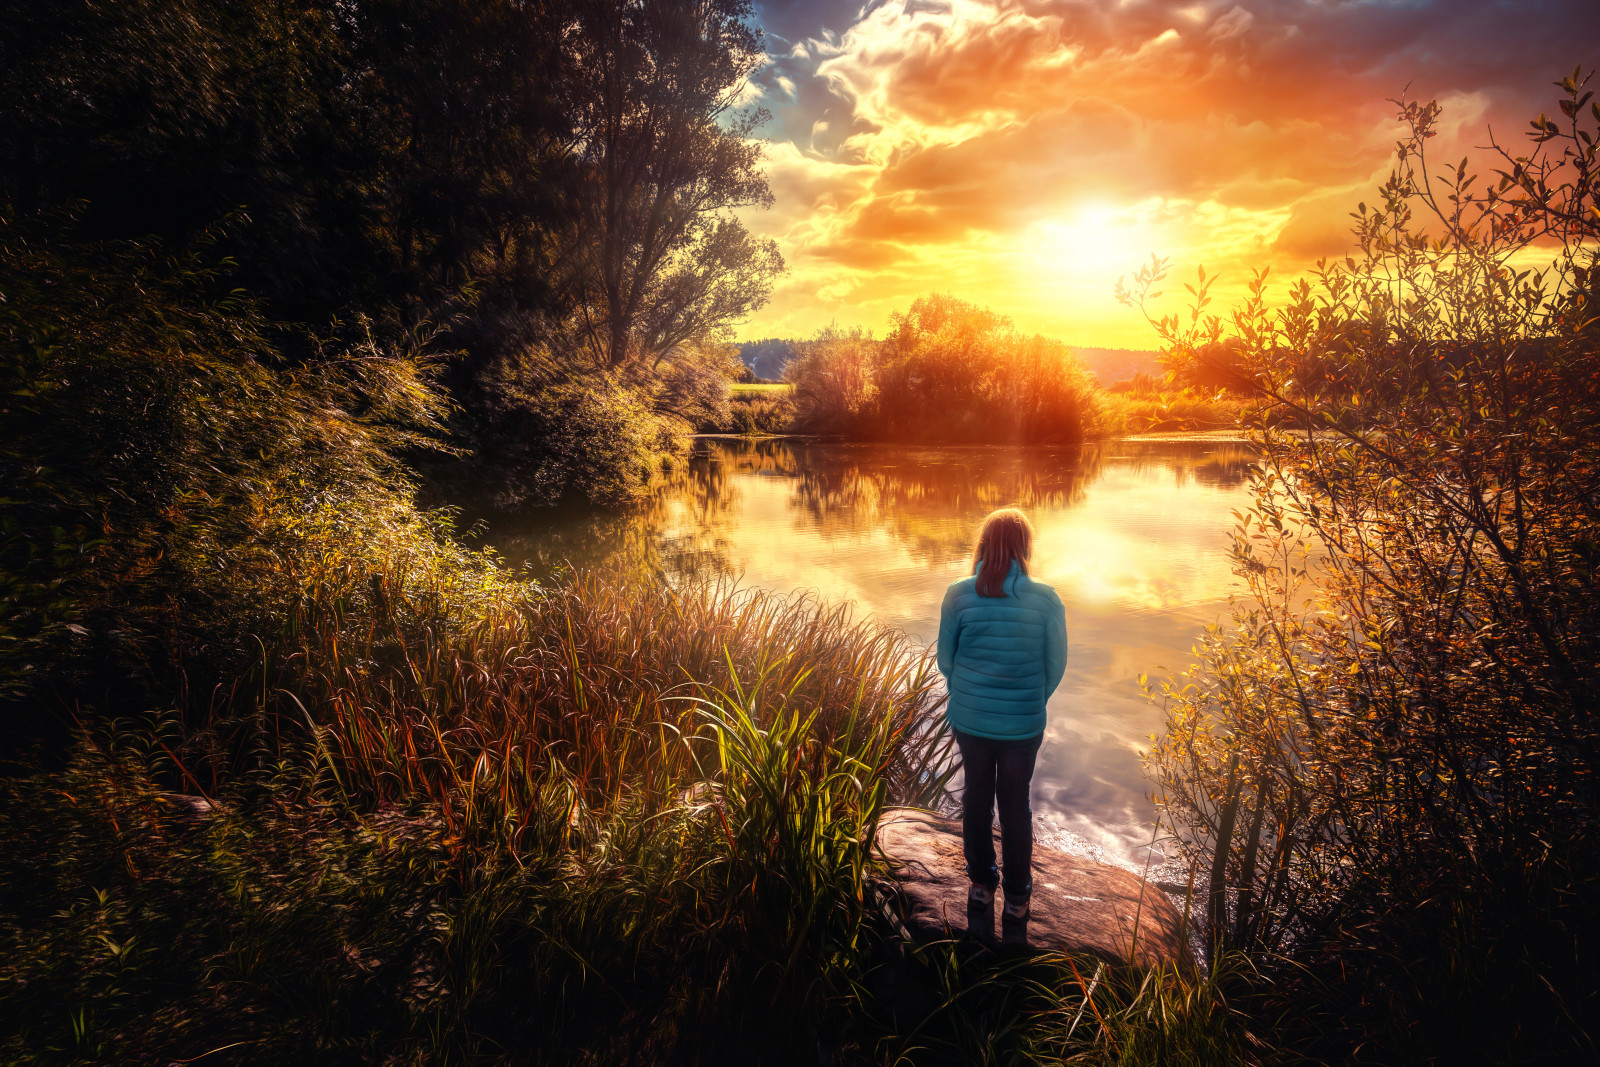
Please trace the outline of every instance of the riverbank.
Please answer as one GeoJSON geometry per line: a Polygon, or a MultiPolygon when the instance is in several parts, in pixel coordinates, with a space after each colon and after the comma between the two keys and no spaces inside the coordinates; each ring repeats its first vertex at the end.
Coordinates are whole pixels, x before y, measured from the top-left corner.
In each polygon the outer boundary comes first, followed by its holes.
{"type": "MultiPolygon", "coordinates": [[[[1090,440],[1156,432],[1189,432],[1237,428],[1251,403],[1246,397],[1223,393],[1202,393],[1188,389],[1148,389],[1138,392],[1098,390],[1092,394],[1093,415],[1083,415],[1090,440]]],[[[727,419],[698,425],[699,432],[760,436],[795,434],[827,436],[826,427],[815,426],[800,417],[794,402],[793,385],[769,383],[763,384],[736,384],[730,387],[727,419]]],[[[923,434],[914,439],[923,443],[936,439],[923,434]]]]}
{"type": "Polygon", "coordinates": [[[948,743],[934,726],[940,702],[927,661],[894,632],[820,599],[592,577],[555,587],[501,586],[492,600],[465,604],[428,576],[389,569],[326,590],[200,728],[125,720],[84,731],[63,769],[20,774],[0,784],[0,1049],[33,1062],[170,1062],[222,1052],[234,1063],[283,1063],[331,1057],[399,1061],[651,1063],[958,1062],[981,1046],[1042,1062],[1107,1060],[1133,1034],[1153,1047],[1202,1040],[1244,1050],[1242,1034],[1199,977],[1174,969],[1149,987],[1103,980],[1086,1003],[1086,969],[1061,958],[1018,968],[980,949],[940,943],[911,953],[918,996],[875,985],[885,954],[903,953],[862,887],[885,874],[872,846],[883,804],[938,802],[948,743]],[[1061,1041],[1066,1011],[1097,1020],[1061,1041]],[[1139,1017],[1159,1000],[1166,1008],[1152,1023],[1139,1017]]]}

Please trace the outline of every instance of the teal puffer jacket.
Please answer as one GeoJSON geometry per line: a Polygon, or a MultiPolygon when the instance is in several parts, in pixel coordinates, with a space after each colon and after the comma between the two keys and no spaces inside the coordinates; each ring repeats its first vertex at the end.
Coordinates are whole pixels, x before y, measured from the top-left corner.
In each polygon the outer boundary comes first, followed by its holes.
{"type": "Polygon", "coordinates": [[[937,662],[948,683],[947,721],[954,729],[988,739],[1023,739],[1042,735],[1046,721],[1046,702],[1064,676],[1068,650],[1064,605],[1052,587],[1029,579],[1015,562],[1003,584],[1004,597],[980,597],[975,588],[975,576],[950,584],[944,597],[937,647],[937,662]]]}

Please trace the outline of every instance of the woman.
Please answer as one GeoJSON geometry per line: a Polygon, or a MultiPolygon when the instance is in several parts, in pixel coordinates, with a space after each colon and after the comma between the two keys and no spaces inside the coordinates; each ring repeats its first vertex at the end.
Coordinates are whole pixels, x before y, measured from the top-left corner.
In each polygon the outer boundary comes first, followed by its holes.
{"type": "Polygon", "coordinates": [[[960,749],[964,771],[963,838],[969,880],[969,905],[984,907],[991,903],[999,880],[992,839],[993,811],[998,798],[1004,873],[1005,919],[1020,920],[1028,918],[1033,840],[1029,796],[1031,778],[1046,722],[1046,702],[1064,675],[1068,655],[1064,606],[1052,587],[1028,578],[1033,530],[1023,512],[1009,507],[992,513],[982,524],[973,558],[973,574],[950,585],[943,600],[936,662],[948,683],[947,719],[960,749]]]}

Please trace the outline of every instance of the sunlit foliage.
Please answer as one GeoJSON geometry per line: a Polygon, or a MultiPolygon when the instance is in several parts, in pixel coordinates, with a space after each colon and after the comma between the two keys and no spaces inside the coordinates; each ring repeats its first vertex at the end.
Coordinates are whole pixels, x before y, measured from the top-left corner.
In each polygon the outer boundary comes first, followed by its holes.
{"type": "Polygon", "coordinates": [[[881,342],[860,334],[829,330],[799,346],[798,356],[785,367],[785,378],[794,383],[798,426],[870,440],[1012,443],[1075,443],[1104,431],[1094,380],[1064,345],[1052,339],[1019,335],[1004,316],[947,295],[937,294],[916,299],[906,312],[895,314],[890,332],[881,342]]]}
{"type": "MultiPolygon", "coordinates": [[[[1225,322],[1206,313],[1203,273],[1191,316],[1157,323],[1171,348],[1199,359],[1221,339],[1253,377],[1263,462],[1235,539],[1237,569],[1250,591],[1231,621],[1206,635],[1191,674],[1167,686],[1168,730],[1151,756],[1168,817],[1209,885],[1209,927],[1217,944],[1291,955],[1309,968],[1288,975],[1340,1036],[1390,1056],[1520,1060],[1593,1056],[1600,870],[1595,866],[1600,732],[1594,699],[1600,679],[1600,301],[1596,297],[1598,108],[1578,71],[1560,83],[1562,120],[1536,119],[1528,148],[1502,151],[1497,176],[1483,183],[1461,164],[1441,167],[1427,156],[1439,106],[1401,102],[1408,134],[1377,202],[1354,211],[1357,252],[1292,287],[1287,304],[1272,308],[1257,277],[1252,299],[1225,322]]],[[[1160,279],[1160,267],[1145,272],[1132,300],[1160,279]]]]}

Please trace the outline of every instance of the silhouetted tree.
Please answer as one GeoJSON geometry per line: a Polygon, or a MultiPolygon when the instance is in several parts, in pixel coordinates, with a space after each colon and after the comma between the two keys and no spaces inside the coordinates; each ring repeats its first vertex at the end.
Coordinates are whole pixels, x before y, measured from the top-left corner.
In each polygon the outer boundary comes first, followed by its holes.
{"type": "MultiPolygon", "coordinates": [[[[454,352],[445,383],[461,409],[453,424],[459,443],[501,456],[554,454],[530,440],[512,451],[486,447],[543,388],[567,398],[525,425],[554,427],[563,412],[607,408],[696,421],[723,403],[721,381],[734,372],[715,343],[728,326],[764,301],[781,263],[772,242],[753,239],[731,212],[771,201],[751,135],[765,114],[733,107],[760,50],[747,3],[595,0],[359,0],[333,5],[301,0],[128,0],[113,4],[19,0],[0,21],[0,208],[17,238],[59,246],[137,239],[181,254],[203,240],[232,264],[205,277],[220,295],[236,284],[251,293],[276,351],[296,363],[358,351],[367,340],[454,352]],[[589,388],[600,406],[567,402],[589,388]]],[[[666,424],[641,427],[628,441],[670,441],[666,424]]],[[[578,478],[580,484],[642,484],[621,475],[578,478]]],[[[628,457],[629,470],[650,466],[653,452],[628,457]]],[[[517,484],[549,484],[549,478],[517,472],[517,484]]]]}

